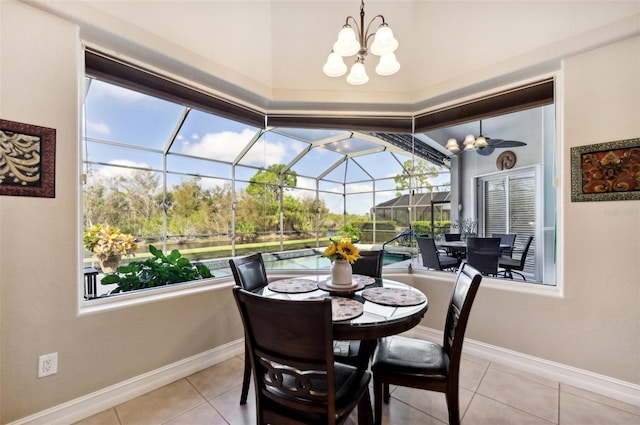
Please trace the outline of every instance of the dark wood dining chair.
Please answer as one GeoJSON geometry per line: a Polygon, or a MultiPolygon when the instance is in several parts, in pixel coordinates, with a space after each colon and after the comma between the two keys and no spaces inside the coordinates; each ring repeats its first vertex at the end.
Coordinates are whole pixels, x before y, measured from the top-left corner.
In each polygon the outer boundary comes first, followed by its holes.
{"type": "Polygon", "coordinates": [[[498,272],[498,260],[500,256],[500,238],[487,238],[471,237],[467,239],[467,250],[466,262],[473,267],[478,270],[481,274],[486,275],[497,276],[498,272]]]}
{"type": "Polygon", "coordinates": [[[499,259],[499,267],[503,269],[504,276],[513,279],[513,273],[514,273],[522,277],[525,282],[526,278],[523,273],[521,273],[524,269],[528,253],[534,238],[533,236],[529,236],[528,240],[522,252],[520,253],[519,258],[512,258],[512,256],[501,256],[499,259]]]}
{"type": "Polygon", "coordinates": [[[461,263],[459,258],[439,253],[437,249],[433,238],[418,236],[417,240],[423,262],[423,266],[429,268],[437,270],[441,270],[455,268],[461,263]]]}
{"type": "Polygon", "coordinates": [[[492,233],[490,237],[496,238],[496,237],[501,239],[500,245],[509,245],[509,247],[500,247],[500,256],[506,256],[511,257],[512,255],[515,244],[515,241],[517,237],[517,234],[508,234],[492,233]]]}
{"type": "MultiPolygon", "coordinates": [[[[358,259],[352,265],[352,273],[377,278],[382,278],[383,256],[384,250],[360,250],[358,259]]],[[[348,345],[347,352],[343,354],[334,353],[336,361],[357,366],[362,364],[361,360],[361,356],[368,356],[372,355],[375,348],[376,341],[366,341],[366,348],[361,341],[348,341],[348,345]]]]}
{"type": "Polygon", "coordinates": [[[333,351],[333,329],[331,299],[325,298],[320,300],[294,301],[263,297],[235,286],[233,293],[241,315],[248,340],[249,356],[252,363],[256,398],[257,423],[261,425],[272,424],[282,425],[295,424],[343,424],[357,405],[359,425],[372,422],[372,415],[368,385],[372,374],[349,365],[334,362],[333,351]]]}
{"type": "Polygon", "coordinates": [[[482,279],[481,274],[468,264],[463,263],[458,272],[451,297],[445,323],[444,336],[442,345],[428,341],[400,336],[393,336],[380,339],[371,369],[373,373],[374,387],[375,425],[382,425],[382,402],[389,404],[389,384],[445,393],[448,409],[449,425],[460,425],[459,404],[459,372],[464,336],[472,305],[482,279]]]}
{"type": "Polygon", "coordinates": [[[384,250],[359,250],[359,258],[352,265],[352,273],[377,278],[381,278],[382,275],[383,259],[384,250]]]}
{"type": "MultiPolygon", "coordinates": [[[[255,292],[263,288],[268,285],[268,280],[264,263],[261,253],[258,253],[246,256],[229,260],[229,264],[236,283],[239,287],[251,292],[255,292]]],[[[251,365],[248,354],[248,348],[246,345],[246,334],[245,337],[245,360],[243,382],[241,394],[240,404],[246,404],[248,394],[251,375],[251,365]]]]}

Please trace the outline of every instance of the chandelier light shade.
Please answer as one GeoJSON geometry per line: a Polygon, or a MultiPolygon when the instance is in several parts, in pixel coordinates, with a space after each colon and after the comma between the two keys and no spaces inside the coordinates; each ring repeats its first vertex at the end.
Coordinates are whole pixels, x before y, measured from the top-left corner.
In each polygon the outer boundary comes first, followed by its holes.
{"type": "MultiPolygon", "coordinates": [[[[468,134],[465,138],[463,142],[463,151],[472,151],[472,150],[485,148],[489,145],[486,139],[482,134],[482,121],[480,121],[480,134],[477,139],[473,134],[468,134]]],[[[456,153],[460,151],[460,146],[455,138],[449,138],[445,147],[451,152],[456,153]]]]}
{"type": "Polygon", "coordinates": [[[327,76],[334,77],[339,77],[345,74],[347,70],[347,67],[343,60],[341,56],[333,52],[329,56],[327,62],[324,66],[323,71],[327,76]]]}
{"type": "Polygon", "coordinates": [[[457,140],[454,138],[450,138],[447,142],[446,147],[449,151],[454,152],[458,152],[460,149],[457,140]]]}
{"type": "Polygon", "coordinates": [[[364,0],[361,0],[359,24],[351,15],[347,17],[330,54],[323,68],[323,72],[330,77],[339,77],[345,74],[347,68],[342,58],[356,55],[355,61],[347,78],[348,83],[354,85],[362,85],[369,81],[364,64],[366,56],[370,53],[380,57],[379,62],[375,69],[377,74],[384,76],[392,75],[399,71],[400,65],[394,53],[400,45],[395,38],[391,29],[386,22],[384,16],[378,15],[371,19],[365,28],[364,24],[365,20],[364,0]],[[377,20],[381,21],[376,33],[370,33],[370,27],[377,20]]]}

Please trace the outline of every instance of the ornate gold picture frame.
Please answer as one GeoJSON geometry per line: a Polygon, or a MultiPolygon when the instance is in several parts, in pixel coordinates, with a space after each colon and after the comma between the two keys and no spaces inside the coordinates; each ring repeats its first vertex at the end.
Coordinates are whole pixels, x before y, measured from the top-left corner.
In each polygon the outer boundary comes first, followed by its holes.
{"type": "Polygon", "coordinates": [[[55,198],[55,155],[56,133],[55,129],[4,120],[0,120],[0,195],[29,196],[55,198]]]}
{"type": "Polygon", "coordinates": [[[572,202],[592,201],[640,200],[640,138],[636,138],[571,148],[571,198],[572,202]]]}

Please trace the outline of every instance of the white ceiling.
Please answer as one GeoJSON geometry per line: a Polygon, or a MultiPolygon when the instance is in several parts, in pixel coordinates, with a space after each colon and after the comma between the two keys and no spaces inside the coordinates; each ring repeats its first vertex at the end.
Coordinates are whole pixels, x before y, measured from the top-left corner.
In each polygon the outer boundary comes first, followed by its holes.
{"type": "Polygon", "coordinates": [[[79,23],[81,37],[89,44],[157,68],[204,88],[271,113],[289,111],[357,113],[411,114],[536,78],[559,69],[563,57],[640,33],[640,1],[445,1],[393,0],[365,2],[366,23],[377,14],[384,15],[400,44],[396,54],[403,68],[394,76],[382,77],[374,73],[375,59],[370,57],[366,64],[371,81],[363,86],[349,86],[343,77],[334,79],[322,74],[323,64],[347,15],[358,17],[360,5],[359,0],[239,0],[233,1],[211,0],[102,0],[68,1],[21,0],[79,23]]]}

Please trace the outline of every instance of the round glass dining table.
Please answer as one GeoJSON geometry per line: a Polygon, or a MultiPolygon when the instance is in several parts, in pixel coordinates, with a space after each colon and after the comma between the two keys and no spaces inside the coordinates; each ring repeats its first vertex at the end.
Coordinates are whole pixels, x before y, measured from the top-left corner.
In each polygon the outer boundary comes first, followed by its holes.
{"type": "Polygon", "coordinates": [[[354,275],[354,282],[360,283],[356,289],[344,292],[327,287],[330,282],[330,275],[307,275],[299,277],[274,281],[260,291],[263,296],[282,299],[299,300],[321,297],[331,297],[335,300],[333,330],[335,340],[376,340],[382,337],[397,334],[408,330],[418,325],[428,308],[428,299],[422,292],[415,288],[403,283],[384,278],[371,278],[366,276],[354,275]],[[351,318],[349,314],[336,317],[336,306],[342,306],[348,309],[355,307],[351,318]]]}

